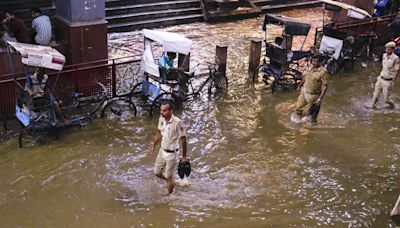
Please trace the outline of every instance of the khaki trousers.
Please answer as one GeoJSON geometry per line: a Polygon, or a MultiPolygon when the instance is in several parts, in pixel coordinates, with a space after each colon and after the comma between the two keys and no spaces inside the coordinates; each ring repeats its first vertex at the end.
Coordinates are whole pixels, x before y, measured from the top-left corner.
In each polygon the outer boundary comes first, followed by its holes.
{"type": "Polygon", "coordinates": [[[390,90],[389,88],[392,81],[388,81],[383,79],[379,76],[377,79],[373,96],[372,105],[375,106],[376,106],[377,103],[382,92],[383,94],[384,102],[386,103],[393,104],[392,100],[390,98],[390,90]]]}
{"type": "Polygon", "coordinates": [[[173,172],[176,165],[175,154],[176,153],[166,153],[161,147],[155,162],[154,169],[154,174],[157,175],[161,175],[161,174],[166,178],[172,178],[173,176],[173,172]]]}
{"type": "Polygon", "coordinates": [[[303,88],[298,98],[296,106],[296,114],[301,115],[303,115],[303,113],[305,109],[308,111],[312,104],[318,99],[319,95],[320,94],[312,94],[306,93],[304,88],[303,88]]]}

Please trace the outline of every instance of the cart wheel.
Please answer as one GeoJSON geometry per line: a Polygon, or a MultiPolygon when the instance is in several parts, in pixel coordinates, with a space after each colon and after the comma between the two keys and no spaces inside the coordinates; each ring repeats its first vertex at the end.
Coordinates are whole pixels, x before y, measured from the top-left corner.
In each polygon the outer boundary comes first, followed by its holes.
{"type": "Polygon", "coordinates": [[[137,115],[137,111],[136,107],[131,101],[129,96],[123,96],[119,97],[114,97],[106,101],[106,103],[103,107],[101,111],[101,117],[103,118],[114,119],[118,118],[119,119],[126,120],[132,118],[132,116],[136,116],[137,115]]]}
{"type": "Polygon", "coordinates": [[[142,94],[141,89],[141,87],[142,83],[140,82],[136,84],[135,84],[130,92],[130,97],[134,97],[140,94],[142,94]]]}
{"type": "Polygon", "coordinates": [[[300,83],[301,79],[301,74],[298,72],[292,71],[290,71],[284,74],[280,77],[279,84],[288,88],[293,89],[291,88],[296,88],[299,83],[300,83]]]}
{"type": "Polygon", "coordinates": [[[352,57],[351,59],[347,59],[343,61],[342,65],[344,70],[350,70],[354,68],[354,60],[352,57]]]}
{"type": "Polygon", "coordinates": [[[19,147],[22,148],[28,147],[32,147],[44,141],[50,130],[51,126],[48,125],[38,124],[35,123],[31,125],[20,130],[19,137],[18,136],[19,147]]]}
{"type": "MultiPolygon", "coordinates": [[[[129,99],[132,104],[136,105],[144,103],[147,101],[147,97],[142,93],[141,88],[142,82],[135,84],[129,95],[129,99]]],[[[138,105],[141,106],[143,105],[138,105]]]]}
{"type": "Polygon", "coordinates": [[[174,106],[177,105],[177,104],[179,100],[177,96],[172,93],[166,92],[168,93],[162,93],[157,96],[154,100],[151,105],[150,112],[151,117],[154,113],[155,112],[159,111],[161,104],[165,102],[169,102],[173,104],[174,106]]]}
{"type": "Polygon", "coordinates": [[[255,82],[257,81],[264,76],[263,68],[264,64],[262,64],[258,66],[253,73],[252,77],[252,81],[255,82]]]}
{"type": "Polygon", "coordinates": [[[327,67],[326,67],[328,72],[332,75],[334,75],[338,73],[340,69],[339,65],[338,65],[337,61],[333,60],[332,60],[328,62],[327,67]]]}
{"type": "Polygon", "coordinates": [[[217,90],[226,90],[228,87],[228,80],[225,74],[224,74],[217,72],[216,72],[213,78],[213,82],[217,90]]]}

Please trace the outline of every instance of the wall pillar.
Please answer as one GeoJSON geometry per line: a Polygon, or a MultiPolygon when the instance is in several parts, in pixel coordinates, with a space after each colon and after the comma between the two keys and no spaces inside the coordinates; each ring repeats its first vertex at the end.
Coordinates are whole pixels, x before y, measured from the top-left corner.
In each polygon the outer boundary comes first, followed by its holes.
{"type": "Polygon", "coordinates": [[[56,10],[55,27],[56,39],[59,44],[59,51],[63,53],[66,57],[68,64],[73,64],[100,60],[108,58],[107,31],[107,23],[105,20],[105,0],[56,0],[56,10]]]}

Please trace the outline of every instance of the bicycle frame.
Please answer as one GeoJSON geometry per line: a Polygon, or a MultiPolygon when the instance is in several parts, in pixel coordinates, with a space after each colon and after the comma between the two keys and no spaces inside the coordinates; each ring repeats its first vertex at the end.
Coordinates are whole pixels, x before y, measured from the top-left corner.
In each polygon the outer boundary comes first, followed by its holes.
{"type": "Polygon", "coordinates": [[[218,69],[218,65],[216,64],[210,64],[208,68],[209,71],[207,79],[199,86],[197,90],[193,87],[193,82],[192,84],[193,77],[191,78],[189,78],[189,84],[193,92],[186,95],[187,96],[198,96],[201,92],[205,86],[206,85],[208,84],[210,80],[214,80],[215,75],[218,69]]]}

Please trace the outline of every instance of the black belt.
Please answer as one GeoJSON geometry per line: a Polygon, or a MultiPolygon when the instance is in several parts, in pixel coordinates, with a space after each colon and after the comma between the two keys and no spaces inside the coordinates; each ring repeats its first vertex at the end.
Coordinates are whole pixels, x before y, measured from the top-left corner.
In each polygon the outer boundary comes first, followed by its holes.
{"type": "Polygon", "coordinates": [[[383,80],[390,81],[394,80],[392,79],[394,78],[387,79],[389,78],[385,78],[381,76],[380,76],[383,80]]]}
{"type": "Polygon", "coordinates": [[[165,152],[170,153],[174,153],[178,151],[178,149],[172,150],[163,149],[165,152]]]}
{"type": "Polygon", "coordinates": [[[306,91],[307,94],[314,95],[319,95],[320,93],[321,92],[315,93],[310,93],[306,91]]]}

